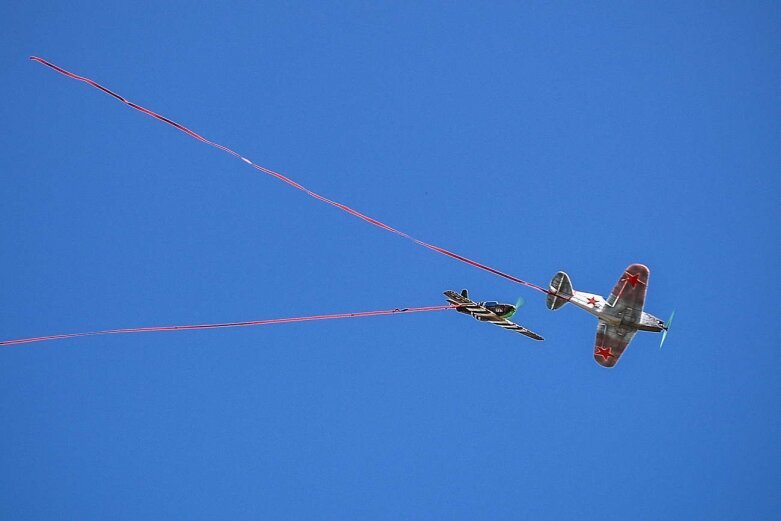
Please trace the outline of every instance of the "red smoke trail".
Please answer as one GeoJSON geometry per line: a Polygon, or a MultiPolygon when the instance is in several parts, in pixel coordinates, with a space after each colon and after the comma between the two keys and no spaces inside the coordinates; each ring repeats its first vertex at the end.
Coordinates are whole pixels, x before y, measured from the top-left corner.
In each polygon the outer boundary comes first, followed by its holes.
{"type": "Polygon", "coordinates": [[[210,324],[190,325],[158,326],[109,330],[52,335],[4,341],[0,341],[0,346],[7,346],[71,338],[116,334],[170,331],[177,331],[239,327],[256,326],[309,321],[364,317],[369,316],[400,314],[446,310],[456,307],[452,305],[438,305],[425,307],[370,311],[351,313],[333,314],[298,317],[292,317],[252,321],[210,324]]]}
{"type": "Polygon", "coordinates": [[[547,289],[508,274],[435,245],[424,242],[340,203],[329,199],[308,189],[278,172],[256,164],[229,148],[205,138],[184,126],[172,120],[129,101],[123,97],[88,78],[77,75],[59,67],[41,58],[33,56],[29,58],[45,65],[66,76],[76,80],[84,82],[108,94],[127,105],[135,109],[170,125],[200,141],[230,154],[262,172],[275,177],[314,198],[338,208],[375,226],[410,240],[419,245],[441,254],[494,274],[517,283],[547,294],[551,293],[547,289]]]}

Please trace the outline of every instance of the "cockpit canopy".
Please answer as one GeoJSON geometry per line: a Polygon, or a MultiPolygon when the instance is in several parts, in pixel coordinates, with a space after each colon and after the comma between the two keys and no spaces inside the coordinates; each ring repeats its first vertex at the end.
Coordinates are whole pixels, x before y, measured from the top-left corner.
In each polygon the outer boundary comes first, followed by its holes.
{"type": "Polygon", "coordinates": [[[495,301],[489,301],[482,303],[483,306],[497,315],[503,318],[508,318],[513,315],[516,309],[515,306],[508,304],[501,304],[495,301]]]}

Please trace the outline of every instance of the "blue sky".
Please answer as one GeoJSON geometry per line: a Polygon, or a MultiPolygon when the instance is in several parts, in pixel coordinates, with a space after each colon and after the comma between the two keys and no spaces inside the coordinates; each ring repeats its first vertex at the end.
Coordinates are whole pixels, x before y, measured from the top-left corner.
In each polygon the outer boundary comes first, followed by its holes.
{"type": "Polygon", "coordinates": [[[34,1],[0,5],[4,140],[0,157],[0,267],[5,275],[0,310],[1,339],[120,327],[245,320],[440,304],[442,290],[468,287],[476,298],[527,301],[516,319],[547,337],[542,345],[450,312],[240,329],[86,338],[0,350],[0,519],[766,519],[777,515],[781,447],[777,278],[781,152],[779,7],[773,3],[597,3],[587,8],[568,3],[308,3],[73,2],[59,5],[34,1]],[[652,270],[647,310],[664,318],[676,308],[676,324],[662,352],[658,335],[639,334],[616,369],[606,370],[592,362],[595,320],[572,308],[550,313],[537,293],[425,250],[329,207],[89,88],[26,60],[32,53],[92,79],[304,184],[413,235],[542,285],[560,268],[569,272],[577,289],[607,294],[627,263],[642,262],[652,270]]]}

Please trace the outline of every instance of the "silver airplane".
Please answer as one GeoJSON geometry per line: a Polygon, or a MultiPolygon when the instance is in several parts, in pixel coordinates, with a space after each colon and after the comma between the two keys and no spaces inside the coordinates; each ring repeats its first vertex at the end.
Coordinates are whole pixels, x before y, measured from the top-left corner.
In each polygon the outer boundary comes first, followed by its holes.
{"type": "Polygon", "coordinates": [[[640,263],[628,266],[616,284],[610,296],[606,299],[598,295],[574,290],[569,277],[565,272],[558,272],[551,281],[547,301],[547,307],[552,310],[556,310],[569,302],[599,318],[595,344],[594,360],[603,367],[614,367],[638,330],[663,333],[663,343],[672,318],[667,323],[643,310],[650,272],[648,268],[640,263]]]}

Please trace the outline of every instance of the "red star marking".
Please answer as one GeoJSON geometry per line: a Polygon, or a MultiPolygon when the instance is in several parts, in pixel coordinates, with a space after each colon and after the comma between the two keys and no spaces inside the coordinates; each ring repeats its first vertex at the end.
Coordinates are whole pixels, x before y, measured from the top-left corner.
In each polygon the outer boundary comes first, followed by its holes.
{"type": "Polygon", "coordinates": [[[627,273],[626,280],[626,282],[630,284],[633,288],[640,282],[639,279],[639,275],[635,274],[631,274],[627,273]]]}
{"type": "Polygon", "coordinates": [[[597,299],[594,297],[589,297],[587,300],[587,304],[593,306],[595,306],[597,303],[597,299]]]}
{"type": "Polygon", "coordinates": [[[614,356],[609,348],[601,347],[597,347],[595,354],[595,356],[602,356],[604,361],[606,361],[610,358],[615,358],[615,354],[614,356]]]}

